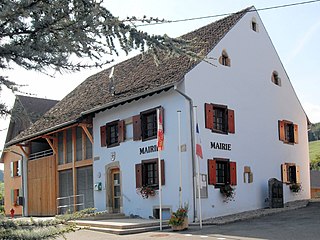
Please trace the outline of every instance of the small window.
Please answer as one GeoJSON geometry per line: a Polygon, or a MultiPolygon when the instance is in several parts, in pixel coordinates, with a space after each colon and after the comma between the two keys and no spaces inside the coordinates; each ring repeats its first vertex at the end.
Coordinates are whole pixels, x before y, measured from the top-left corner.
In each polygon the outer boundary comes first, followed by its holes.
{"type": "Polygon", "coordinates": [[[215,185],[215,187],[218,187],[226,185],[237,185],[236,163],[237,162],[232,162],[228,159],[216,158],[218,159],[209,159],[208,162],[208,184],[211,185],[215,185]]]}
{"type": "Polygon", "coordinates": [[[234,112],[234,110],[228,109],[228,107],[224,105],[210,104],[205,103],[205,113],[206,125],[205,123],[206,128],[211,129],[213,132],[226,134],[231,133],[235,133],[234,112]]]}
{"type": "Polygon", "coordinates": [[[286,120],[282,120],[281,122],[279,119],[278,123],[279,133],[279,140],[285,142],[283,143],[296,144],[298,143],[298,125],[286,120]]]}
{"type": "Polygon", "coordinates": [[[219,59],[219,63],[222,65],[231,67],[229,66],[231,66],[231,61],[226,51],[224,50],[223,50],[221,55],[219,59]]]}
{"type": "Polygon", "coordinates": [[[215,108],[214,106],[214,112],[213,125],[213,129],[219,132],[226,133],[227,133],[227,107],[220,107],[216,106],[215,108]]]}
{"type": "Polygon", "coordinates": [[[145,180],[145,185],[149,186],[153,186],[158,184],[158,175],[157,162],[155,161],[153,162],[151,162],[143,164],[143,167],[145,171],[143,171],[143,177],[145,180]]]}
{"type": "Polygon", "coordinates": [[[226,184],[230,183],[230,178],[229,165],[229,161],[217,161],[216,164],[216,170],[217,184],[225,185],[226,184]]]}
{"type": "Polygon", "coordinates": [[[291,184],[300,183],[300,167],[293,163],[286,163],[281,165],[282,175],[282,182],[287,184],[291,184]]]}
{"type": "Polygon", "coordinates": [[[106,126],[106,136],[107,146],[110,147],[114,146],[119,144],[118,139],[118,121],[113,122],[109,123],[106,126]]]}
{"type": "MultiPolygon", "coordinates": [[[[159,171],[158,166],[158,159],[152,159],[148,160],[144,160],[140,163],[135,165],[136,169],[136,187],[139,188],[143,186],[150,186],[155,188],[159,188],[159,184],[158,171],[159,171]]],[[[162,172],[161,176],[161,180],[162,184],[160,185],[165,185],[165,177],[164,160],[161,160],[161,172],[162,172]]]]}
{"type": "Polygon", "coordinates": [[[21,167],[22,161],[20,160],[18,161],[14,161],[10,163],[10,167],[11,177],[17,177],[21,176],[22,165],[21,167]]]}
{"type": "Polygon", "coordinates": [[[155,108],[154,110],[146,112],[141,114],[142,132],[142,140],[148,140],[153,139],[157,137],[157,116],[155,108]]]}
{"type": "Polygon", "coordinates": [[[106,147],[104,146],[111,147],[118,146],[120,143],[125,141],[125,121],[123,120],[119,120],[111,122],[110,122],[105,125],[100,127],[100,135],[101,147],[106,147]]]}
{"type": "Polygon", "coordinates": [[[258,26],[257,22],[255,18],[252,18],[251,25],[252,30],[256,32],[258,32],[258,26]]]}
{"type": "Polygon", "coordinates": [[[274,84],[280,86],[281,86],[281,77],[280,79],[279,75],[277,71],[274,71],[272,74],[272,79],[271,79],[274,84]]]}
{"type": "Polygon", "coordinates": [[[285,125],[285,140],[290,143],[294,143],[294,124],[292,123],[288,123],[286,124],[285,125]]]}
{"type": "Polygon", "coordinates": [[[18,204],[18,197],[20,196],[20,192],[19,189],[11,189],[11,203],[13,206],[17,206],[18,204]]]}

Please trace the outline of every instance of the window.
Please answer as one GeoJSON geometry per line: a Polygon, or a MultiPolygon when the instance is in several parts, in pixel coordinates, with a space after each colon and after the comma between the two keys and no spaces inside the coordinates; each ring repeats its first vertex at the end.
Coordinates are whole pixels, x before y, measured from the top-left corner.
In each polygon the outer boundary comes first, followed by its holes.
{"type": "Polygon", "coordinates": [[[100,127],[100,133],[101,143],[101,147],[106,147],[104,146],[111,147],[117,146],[121,143],[119,142],[124,142],[125,138],[125,121],[123,120],[118,120],[116,121],[110,122],[105,125],[100,127]]]}
{"type": "Polygon", "coordinates": [[[157,134],[157,117],[156,110],[152,110],[152,111],[141,114],[142,128],[142,140],[147,140],[156,138],[157,134]]]}
{"type": "Polygon", "coordinates": [[[22,161],[20,160],[18,161],[14,161],[10,163],[10,169],[11,177],[17,177],[21,176],[22,165],[21,167],[22,161]]]}
{"type": "Polygon", "coordinates": [[[106,139],[107,145],[109,147],[113,146],[118,145],[118,121],[116,121],[114,122],[109,123],[106,125],[107,137],[106,139]]]}
{"type": "Polygon", "coordinates": [[[227,161],[217,161],[216,164],[216,174],[217,184],[221,184],[224,185],[230,183],[229,165],[229,162],[227,161]]]}
{"type": "Polygon", "coordinates": [[[286,163],[281,165],[282,178],[282,182],[288,184],[300,183],[300,167],[293,163],[286,163]]]}
{"type": "Polygon", "coordinates": [[[292,123],[292,122],[285,120],[278,121],[279,135],[279,140],[285,142],[283,143],[292,144],[297,144],[298,142],[298,125],[292,123]]]}
{"type": "Polygon", "coordinates": [[[281,77],[280,79],[279,75],[277,71],[273,71],[271,79],[274,84],[280,86],[281,86],[281,77]]]}
{"type": "Polygon", "coordinates": [[[236,163],[237,162],[232,162],[231,163],[229,159],[216,158],[218,159],[209,159],[208,162],[208,184],[211,185],[215,185],[215,187],[218,187],[230,184],[231,185],[237,185],[236,163]]]}
{"type": "Polygon", "coordinates": [[[19,200],[19,198],[22,192],[20,191],[22,190],[16,189],[11,189],[11,205],[15,206],[19,205],[23,205],[22,204],[19,200]]]}
{"type": "Polygon", "coordinates": [[[205,119],[206,123],[205,124],[206,128],[211,129],[213,132],[226,134],[231,133],[235,133],[234,111],[235,110],[228,109],[227,106],[223,105],[210,104],[206,103],[205,106],[205,119]]]}
{"type": "Polygon", "coordinates": [[[72,135],[72,129],[70,128],[66,130],[66,152],[67,154],[66,163],[71,163],[73,160],[73,152],[72,135]]]}
{"type": "MultiPolygon", "coordinates": [[[[151,159],[149,160],[144,160],[140,163],[135,165],[136,175],[136,187],[139,188],[143,186],[152,186],[156,188],[159,186],[158,171],[159,171],[158,166],[158,159],[151,159]]],[[[165,175],[164,160],[161,160],[161,174],[162,172],[161,179],[161,185],[165,185],[165,175]]]]}
{"type": "Polygon", "coordinates": [[[255,18],[252,18],[251,25],[252,30],[256,32],[258,32],[258,25],[255,18]]]}
{"type": "Polygon", "coordinates": [[[58,163],[59,165],[64,164],[64,132],[60,132],[57,134],[58,138],[58,163]]]}
{"type": "Polygon", "coordinates": [[[149,162],[151,163],[147,163],[143,164],[144,171],[143,178],[145,178],[145,185],[151,186],[154,185],[158,184],[158,179],[157,175],[158,175],[157,163],[155,162],[149,162]]]}
{"type": "MultiPolygon", "coordinates": [[[[132,117],[133,127],[133,140],[136,141],[140,140],[145,141],[157,138],[157,109],[155,108],[139,113],[141,114],[132,117]]],[[[159,109],[160,113],[163,117],[164,110],[161,106],[159,109]]]]}
{"type": "Polygon", "coordinates": [[[76,161],[80,161],[83,160],[83,150],[82,141],[83,143],[82,134],[82,128],[78,127],[76,129],[76,161]]]}
{"type": "Polygon", "coordinates": [[[230,68],[231,64],[231,61],[226,51],[227,50],[223,50],[219,59],[219,63],[224,66],[229,66],[230,68]]]}

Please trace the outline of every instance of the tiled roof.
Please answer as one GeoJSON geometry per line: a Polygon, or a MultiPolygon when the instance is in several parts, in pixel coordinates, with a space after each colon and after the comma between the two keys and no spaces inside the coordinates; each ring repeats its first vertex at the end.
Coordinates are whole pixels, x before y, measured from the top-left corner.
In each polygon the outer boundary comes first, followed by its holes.
{"type": "Polygon", "coordinates": [[[31,124],[35,122],[57,103],[58,101],[54,100],[39,98],[27,96],[17,95],[12,112],[9,128],[7,133],[6,142],[7,142],[16,137],[19,133],[28,128],[31,124]]]}
{"type": "MultiPolygon", "coordinates": [[[[133,97],[146,91],[156,91],[167,86],[171,86],[183,79],[185,74],[191,70],[200,61],[191,61],[189,57],[183,56],[160,59],[160,63],[157,67],[151,54],[146,53],[142,56],[141,54],[120,63],[114,66],[115,94],[110,94],[109,89],[109,76],[111,68],[102,71],[88,78],[71,92],[34,124],[30,128],[23,132],[15,139],[7,145],[11,145],[30,138],[59,128],[60,127],[71,123],[82,117],[81,113],[102,105],[115,103],[133,97]]],[[[202,52],[206,56],[217,44],[245,14],[252,7],[250,7],[196,30],[180,37],[186,40],[192,40],[192,50],[196,53],[202,52]]]]}

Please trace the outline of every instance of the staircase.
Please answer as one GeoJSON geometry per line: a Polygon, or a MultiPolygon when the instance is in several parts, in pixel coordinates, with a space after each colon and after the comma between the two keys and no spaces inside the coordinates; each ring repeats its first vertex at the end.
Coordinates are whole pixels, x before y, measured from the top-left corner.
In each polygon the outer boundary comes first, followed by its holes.
{"type": "MultiPolygon", "coordinates": [[[[77,225],[90,230],[97,231],[114,234],[122,235],[139,233],[159,230],[159,224],[160,226],[159,220],[135,219],[137,218],[127,218],[123,215],[120,215],[120,218],[113,216],[109,216],[109,213],[107,217],[115,217],[110,219],[103,218],[92,220],[78,220],[74,221],[77,225]]],[[[169,228],[168,221],[163,221],[163,229],[169,228]]]]}

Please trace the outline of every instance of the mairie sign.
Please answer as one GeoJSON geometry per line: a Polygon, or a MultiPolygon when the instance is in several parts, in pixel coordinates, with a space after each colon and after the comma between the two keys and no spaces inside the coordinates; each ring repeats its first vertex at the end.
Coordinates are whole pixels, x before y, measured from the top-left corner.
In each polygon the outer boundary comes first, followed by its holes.
{"type": "Polygon", "coordinates": [[[157,145],[150,145],[152,146],[140,147],[140,155],[150,153],[159,151],[158,150],[158,149],[157,145]]]}
{"type": "Polygon", "coordinates": [[[231,151],[231,144],[226,143],[212,142],[211,143],[211,148],[214,149],[222,150],[231,151]]]}

